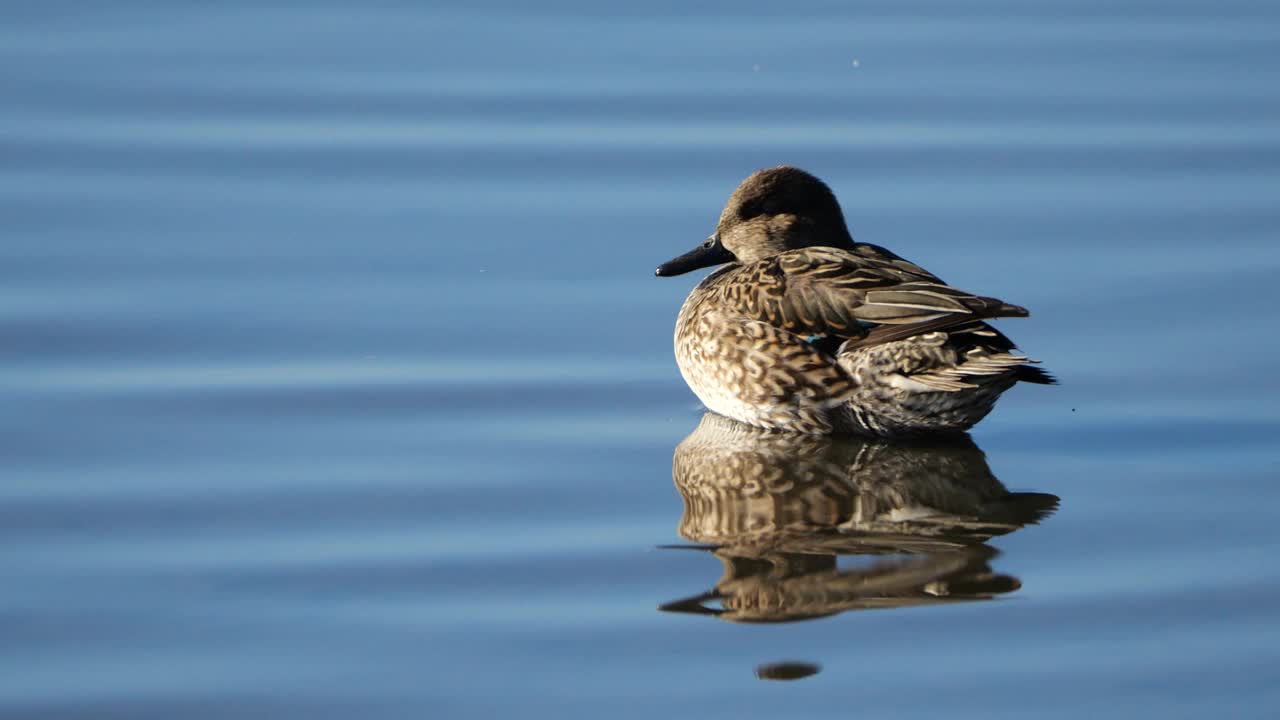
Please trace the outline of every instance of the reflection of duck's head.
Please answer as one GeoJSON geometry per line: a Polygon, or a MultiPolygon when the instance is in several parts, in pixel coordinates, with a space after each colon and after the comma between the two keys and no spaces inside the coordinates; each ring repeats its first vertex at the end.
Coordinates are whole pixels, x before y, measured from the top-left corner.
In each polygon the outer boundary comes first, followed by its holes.
{"type": "Polygon", "coordinates": [[[1057,507],[1058,497],[1039,493],[1010,493],[992,474],[980,449],[966,436],[932,444],[894,444],[857,438],[796,435],[760,430],[708,413],[694,432],[678,445],[673,461],[673,477],[685,503],[679,533],[689,541],[712,546],[724,565],[724,574],[714,591],[663,606],[667,610],[713,614],[737,621],[783,621],[822,616],[857,608],[890,607],[987,598],[1019,588],[1018,579],[993,573],[987,562],[997,553],[983,542],[1044,518],[1057,507]],[[838,555],[900,555],[845,569],[837,564],[838,555]],[[724,609],[711,609],[703,603],[718,599],[724,609]]]}

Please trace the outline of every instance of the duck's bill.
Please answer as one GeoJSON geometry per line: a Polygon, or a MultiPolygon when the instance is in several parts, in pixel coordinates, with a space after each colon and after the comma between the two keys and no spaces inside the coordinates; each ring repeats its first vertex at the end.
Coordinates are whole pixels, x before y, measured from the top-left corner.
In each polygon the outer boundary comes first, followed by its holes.
{"type": "Polygon", "coordinates": [[[734,261],[734,255],[723,246],[717,237],[713,237],[706,242],[689,252],[679,256],[659,266],[655,274],[660,277],[667,277],[680,275],[695,270],[734,261]]]}

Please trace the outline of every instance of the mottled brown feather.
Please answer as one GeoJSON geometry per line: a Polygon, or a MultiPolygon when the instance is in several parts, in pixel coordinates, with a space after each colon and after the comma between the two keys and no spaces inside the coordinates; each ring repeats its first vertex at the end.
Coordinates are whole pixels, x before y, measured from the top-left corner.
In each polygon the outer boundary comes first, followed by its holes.
{"type": "Polygon", "coordinates": [[[747,316],[802,335],[832,335],[840,337],[863,337],[867,323],[905,325],[956,316],[972,318],[1024,314],[1023,310],[996,299],[979,296],[946,285],[931,274],[901,259],[886,259],[875,249],[863,253],[860,245],[852,249],[814,247],[792,250],[752,263],[733,266],[720,275],[714,289],[720,301],[747,316]]]}

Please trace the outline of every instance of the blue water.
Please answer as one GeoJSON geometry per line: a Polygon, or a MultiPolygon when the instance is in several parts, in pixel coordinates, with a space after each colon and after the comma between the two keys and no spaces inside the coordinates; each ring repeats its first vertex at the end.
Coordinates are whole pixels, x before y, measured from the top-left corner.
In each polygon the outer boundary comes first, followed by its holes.
{"type": "MultiPolygon", "coordinates": [[[[1275,717],[1280,708],[1280,552],[1276,306],[1280,298],[1280,5],[1262,2],[1068,2],[652,3],[612,7],[562,0],[549,3],[4,3],[0,33],[0,611],[0,715],[17,718],[822,717],[1275,717]],[[652,267],[704,239],[730,190],[754,168],[798,164],[834,186],[857,238],[890,247],[958,286],[1030,307],[1033,317],[1000,326],[1063,381],[1061,387],[1017,387],[973,434],[978,449],[950,481],[1058,496],[1058,509],[1037,522],[920,544],[918,521],[830,549],[778,540],[775,520],[756,518],[753,537],[693,535],[672,454],[703,416],[670,357],[674,313],[696,277],[655,280],[652,267]],[[818,595],[842,586],[854,599],[821,619],[743,623],[725,608],[730,589],[757,588],[786,612],[794,580],[818,595]],[[893,593],[856,585],[861,573],[889,575],[893,593]],[[658,609],[697,596],[706,614],[658,609]]],[[[733,494],[709,507],[712,525],[736,518],[733,494]]]]}

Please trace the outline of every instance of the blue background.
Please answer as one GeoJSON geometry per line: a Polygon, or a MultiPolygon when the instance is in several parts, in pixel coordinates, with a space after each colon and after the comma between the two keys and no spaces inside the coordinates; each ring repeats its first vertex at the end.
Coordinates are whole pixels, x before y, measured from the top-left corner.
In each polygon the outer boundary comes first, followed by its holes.
{"type": "Polygon", "coordinates": [[[1273,717],[1280,706],[1276,326],[1280,249],[1280,5],[1240,1],[690,3],[617,4],[563,0],[543,3],[4,3],[0,34],[0,626],[0,715],[29,718],[788,717],[1273,717]],[[670,481],[671,451],[701,415],[671,360],[671,323],[695,277],[655,280],[653,266],[704,239],[732,187],[755,168],[783,163],[804,166],[834,186],[858,239],[887,246],[963,288],[1031,307],[1033,317],[1001,325],[1064,384],[1014,389],[973,435],[1007,486],[1061,495],[1058,515],[996,542],[995,570],[1020,578],[1023,588],[996,601],[844,615],[797,624],[749,626],[657,612],[657,604],[706,590],[722,571],[710,555],[668,550],[683,506],[670,481]],[[823,672],[797,683],[761,683],[752,668],[785,658],[820,663],[823,672]]]}

